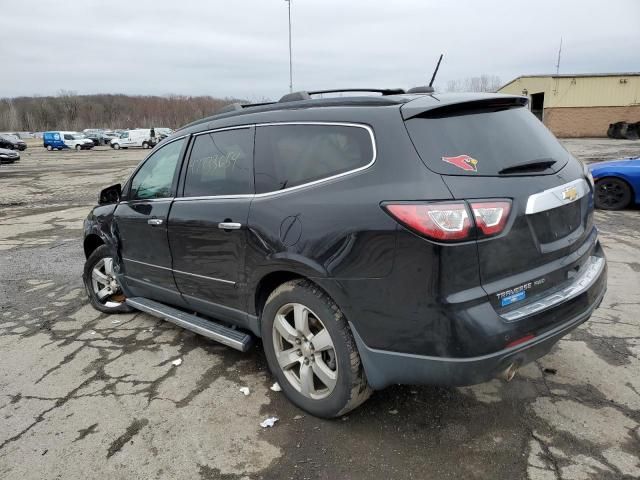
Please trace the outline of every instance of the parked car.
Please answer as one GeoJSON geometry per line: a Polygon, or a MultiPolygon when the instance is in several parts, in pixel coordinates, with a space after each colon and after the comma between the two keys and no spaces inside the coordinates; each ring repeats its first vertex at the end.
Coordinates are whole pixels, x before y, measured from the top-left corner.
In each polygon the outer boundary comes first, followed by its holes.
{"type": "Polygon", "coordinates": [[[623,159],[592,163],[589,168],[595,183],[595,204],[596,208],[608,210],[618,210],[626,208],[633,203],[640,204],[640,157],[634,157],[623,159]]]}
{"type": "Polygon", "coordinates": [[[19,152],[15,150],[9,149],[0,148],[0,163],[12,163],[16,162],[20,160],[20,156],[19,152]]]}
{"type": "Polygon", "coordinates": [[[65,131],[50,131],[43,133],[43,146],[48,150],[60,150],[68,148],[72,148],[78,151],[86,149],[90,149],[94,147],[93,141],[85,137],[84,135],[77,132],[65,131]]]}
{"type": "Polygon", "coordinates": [[[0,148],[5,149],[24,151],[27,147],[27,144],[23,140],[12,134],[0,134],[0,148]]]}
{"type": "Polygon", "coordinates": [[[101,132],[92,131],[84,133],[85,137],[91,140],[94,144],[94,146],[108,145],[112,139],[101,132]]]}
{"type": "Polygon", "coordinates": [[[151,129],[135,129],[126,131],[120,134],[119,137],[111,140],[110,144],[112,148],[116,149],[134,147],[140,147],[145,149],[153,147],[153,143],[151,139],[151,129]]]}
{"type": "Polygon", "coordinates": [[[115,313],[136,309],[162,318],[241,351],[249,350],[253,339],[261,336],[268,366],[291,402],[319,418],[341,416],[367,399],[373,390],[396,384],[471,385],[499,377],[510,380],[519,367],[548,353],[558,340],[590,317],[606,293],[606,262],[593,221],[593,188],[586,170],[527,109],[525,97],[490,94],[433,94],[381,89],[383,95],[314,99],[309,92],[290,93],[274,104],[236,109],[187,125],[157,146],[123,184],[103,189],[99,203],[84,222],[84,282],[91,304],[100,312],[115,313]]]}

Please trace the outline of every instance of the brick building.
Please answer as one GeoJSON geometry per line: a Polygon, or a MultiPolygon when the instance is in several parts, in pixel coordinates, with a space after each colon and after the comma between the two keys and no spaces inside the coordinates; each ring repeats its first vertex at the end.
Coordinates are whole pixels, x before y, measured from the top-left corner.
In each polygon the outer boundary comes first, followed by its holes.
{"type": "Polygon", "coordinates": [[[524,95],[529,97],[531,110],[558,137],[605,137],[609,124],[622,121],[631,122],[640,122],[640,73],[613,73],[611,74],[587,74],[535,75],[518,77],[499,89],[500,93],[524,95]]]}

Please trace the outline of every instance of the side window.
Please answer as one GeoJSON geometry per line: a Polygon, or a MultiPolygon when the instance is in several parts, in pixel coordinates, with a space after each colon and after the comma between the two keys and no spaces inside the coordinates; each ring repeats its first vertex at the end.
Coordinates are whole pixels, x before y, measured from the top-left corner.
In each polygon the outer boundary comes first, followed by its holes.
{"type": "Polygon", "coordinates": [[[365,166],[373,160],[373,148],[371,136],[365,128],[336,125],[275,125],[258,127],[256,131],[255,177],[256,185],[256,194],[280,190],[329,177],[365,166]]]}
{"type": "Polygon", "coordinates": [[[143,199],[166,198],[172,196],[172,187],[177,165],[180,159],[180,155],[185,139],[180,139],[168,144],[156,151],[145,161],[144,165],[140,168],[131,181],[131,192],[129,196],[130,200],[143,199]]]}
{"type": "Polygon", "coordinates": [[[69,134],[64,134],[64,139],[67,140],[73,140],[73,136],[69,134]]]}
{"type": "Polygon", "coordinates": [[[253,129],[247,128],[221,131],[195,136],[185,179],[184,196],[188,197],[197,196],[207,196],[249,194],[253,194],[253,129]]]}

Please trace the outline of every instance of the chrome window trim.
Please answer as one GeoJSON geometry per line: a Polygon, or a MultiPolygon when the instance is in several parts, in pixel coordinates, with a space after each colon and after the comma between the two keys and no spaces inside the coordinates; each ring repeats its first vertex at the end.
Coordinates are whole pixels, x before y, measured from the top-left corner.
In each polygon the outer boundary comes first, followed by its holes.
{"type": "Polygon", "coordinates": [[[560,303],[565,302],[581,294],[587,290],[597,281],[605,266],[605,262],[604,258],[600,257],[591,256],[584,268],[584,271],[568,286],[557,292],[538,300],[533,303],[500,315],[506,322],[512,322],[550,308],[560,303]]]}
{"type": "Polygon", "coordinates": [[[252,128],[256,125],[254,124],[245,124],[241,125],[226,127],[221,127],[208,130],[206,130],[191,134],[195,137],[206,134],[214,133],[222,131],[225,131],[241,129],[248,129],[252,128]]]}
{"type": "MultiPolygon", "coordinates": [[[[282,122],[247,124],[240,126],[226,127],[204,131],[193,134],[193,136],[221,131],[256,127],[294,125],[316,125],[352,127],[365,129],[369,134],[371,140],[372,150],[372,158],[370,162],[360,167],[348,171],[302,184],[279,190],[261,193],[226,195],[219,195],[188,197],[177,197],[174,201],[189,201],[219,199],[248,199],[272,197],[310,187],[327,182],[368,169],[377,161],[377,146],[373,129],[368,125],[359,123],[339,122],[309,121],[288,121],[282,122]]],[[[254,152],[254,166],[255,164],[255,150],[254,152]]]]}
{"type": "Polygon", "coordinates": [[[134,204],[148,202],[159,202],[157,203],[166,202],[171,202],[175,200],[175,197],[164,197],[162,198],[154,198],[144,199],[124,200],[119,202],[119,204],[124,204],[122,205],[130,204],[134,204]]]}
{"type": "Polygon", "coordinates": [[[215,281],[226,284],[235,285],[237,282],[201,275],[187,272],[157,265],[128,258],[123,257],[124,262],[131,262],[147,266],[165,270],[170,271],[174,273],[182,274],[215,281]]]}
{"type": "Polygon", "coordinates": [[[562,206],[577,201],[589,193],[589,187],[585,179],[581,178],[571,182],[534,194],[530,195],[527,201],[525,214],[534,214],[562,206]],[[578,195],[572,200],[565,200],[562,195],[564,191],[575,186],[578,195]]]}

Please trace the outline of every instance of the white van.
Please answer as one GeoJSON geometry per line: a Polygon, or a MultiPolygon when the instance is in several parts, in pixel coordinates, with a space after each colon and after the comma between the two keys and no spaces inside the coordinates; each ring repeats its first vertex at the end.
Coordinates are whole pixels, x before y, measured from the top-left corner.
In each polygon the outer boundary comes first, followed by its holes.
{"type": "Polygon", "coordinates": [[[132,130],[129,130],[120,134],[119,137],[111,140],[110,144],[112,148],[116,149],[134,147],[151,148],[153,145],[151,139],[151,133],[150,129],[136,129],[132,130]]]}
{"type": "Polygon", "coordinates": [[[94,147],[93,141],[85,137],[85,135],[77,132],[67,131],[49,131],[43,133],[43,146],[50,151],[55,149],[59,150],[67,148],[72,148],[77,150],[90,149],[94,147]]]}

